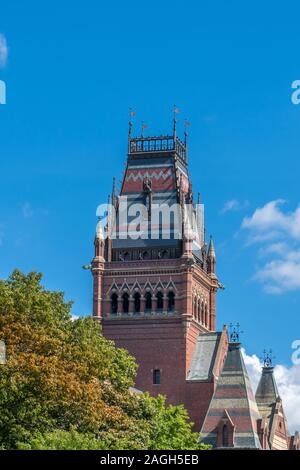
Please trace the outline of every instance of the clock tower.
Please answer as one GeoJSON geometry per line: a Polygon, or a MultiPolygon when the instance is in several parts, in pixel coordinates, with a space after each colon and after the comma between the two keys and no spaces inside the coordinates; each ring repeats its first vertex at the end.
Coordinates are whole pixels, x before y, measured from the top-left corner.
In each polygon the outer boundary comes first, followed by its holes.
{"type": "Polygon", "coordinates": [[[216,293],[220,286],[216,273],[216,256],[212,238],[207,246],[205,236],[204,213],[199,196],[195,204],[188,164],[186,133],[182,141],[176,134],[176,120],[172,135],[144,137],[133,137],[129,125],[128,154],[121,187],[118,195],[114,183],[103,229],[98,225],[95,240],[95,254],[92,264],[92,271],[94,282],[93,317],[101,322],[104,336],[126,349],[135,357],[139,367],[136,380],[136,387],[153,395],[165,394],[169,403],[185,405],[198,430],[203,421],[219,375],[227,345],[227,331],[216,333],[216,293]]]}

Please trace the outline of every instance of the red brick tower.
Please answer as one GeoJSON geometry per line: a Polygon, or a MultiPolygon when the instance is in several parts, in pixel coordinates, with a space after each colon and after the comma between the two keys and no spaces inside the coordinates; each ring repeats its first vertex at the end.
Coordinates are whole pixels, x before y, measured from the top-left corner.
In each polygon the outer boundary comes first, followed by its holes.
{"type": "Polygon", "coordinates": [[[184,403],[199,430],[203,420],[219,375],[227,345],[227,332],[216,333],[216,291],[220,286],[216,276],[216,257],[212,239],[207,250],[205,239],[203,210],[194,204],[192,188],[188,170],[186,136],[183,143],[176,135],[176,120],[174,119],[174,135],[132,138],[130,122],[128,157],[120,194],[116,195],[114,183],[111,205],[108,210],[105,238],[99,228],[95,240],[95,255],[92,265],[94,284],[93,316],[102,323],[104,335],[115,342],[118,347],[126,348],[136,359],[139,366],[135,387],[155,395],[159,393],[165,394],[169,402],[175,404],[184,403]],[[138,237],[132,237],[132,225],[135,215],[134,204],[141,204],[145,207],[138,237]],[[176,207],[170,218],[156,216],[156,208],[162,205],[168,209],[176,207]],[[194,217],[194,221],[186,223],[188,210],[194,217]],[[175,217],[183,216],[185,223],[175,217]]]}

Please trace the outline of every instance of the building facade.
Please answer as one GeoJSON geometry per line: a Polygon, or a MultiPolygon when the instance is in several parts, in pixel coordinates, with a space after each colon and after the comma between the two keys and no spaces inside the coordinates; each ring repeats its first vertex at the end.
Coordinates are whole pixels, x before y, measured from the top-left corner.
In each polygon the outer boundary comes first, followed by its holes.
{"type": "MultiPolygon", "coordinates": [[[[108,202],[105,223],[98,222],[95,240],[95,255],[92,263],[93,285],[93,317],[101,322],[104,336],[115,342],[117,346],[127,349],[136,359],[139,366],[135,386],[154,395],[165,394],[169,403],[185,405],[196,429],[200,431],[204,424],[230,349],[226,326],[221,332],[216,332],[216,292],[222,287],[216,275],[216,256],[212,238],[206,245],[204,212],[199,195],[195,204],[188,167],[186,132],[183,141],[176,134],[176,119],[172,135],[151,137],[133,137],[129,122],[128,156],[120,190],[117,194],[114,180],[111,198],[108,202]]],[[[233,411],[224,410],[221,417],[229,415],[233,411]]],[[[256,435],[254,442],[260,443],[256,435]]]]}

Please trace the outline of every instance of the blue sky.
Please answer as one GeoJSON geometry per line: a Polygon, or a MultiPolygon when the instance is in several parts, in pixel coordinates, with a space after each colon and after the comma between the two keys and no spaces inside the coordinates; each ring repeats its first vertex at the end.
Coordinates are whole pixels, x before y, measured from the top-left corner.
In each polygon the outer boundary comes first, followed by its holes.
{"type": "Polygon", "coordinates": [[[7,104],[0,107],[0,277],[4,278],[15,268],[42,271],[47,288],[65,290],[66,298],[75,300],[73,314],[86,316],[91,310],[92,283],[90,274],[80,268],[92,259],[96,206],[105,200],[115,174],[120,179],[126,155],[128,108],[136,110],[136,131],[140,129],[141,120],[146,121],[150,134],[171,132],[172,109],[174,102],[183,112],[178,116],[180,128],[184,118],[190,119],[189,156],[194,191],[200,191],[206,210],[207,232],[213,234],[216,246],[219,278],[227,289],[218,295],[218,328],[225,323],[239,321],[244,331],[243,341],[248,353],[260,355],[263,348],[273,347],[279,363],[291,364],[291,342],[300,337],[299,315],[300,283],[300,222],[297,211],[299,196],[300,107],[291,104],[291,82],[300,78],[299,55],[300,36],[299,19],[300,8],[296,1],[280,5],[260,2],[146,1],[78,2],[52,0],[1,2],[0,31],[7,41],[8,55],[0,70],[0,77],[7,85],[7,104]]]}

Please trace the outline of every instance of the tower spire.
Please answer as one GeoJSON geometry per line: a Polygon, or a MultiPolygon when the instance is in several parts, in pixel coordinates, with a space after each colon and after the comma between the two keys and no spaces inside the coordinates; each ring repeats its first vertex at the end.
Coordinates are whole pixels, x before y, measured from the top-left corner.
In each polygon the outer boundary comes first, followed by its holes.
{"type": "Polygon", "coordinates": [[[204,214],[204,207],[202,207],[201,210],[201,230],[200,228],[201,238],[200,242],[201,244],[201,249],[203,264],[203,269],[206,270],[207,270],[207,254],[206,235],[205,221],[204,214]]]}
{"type": "Polygon", "coordinates": [[[176,114],[179,114],[180,112],[179,107],[178,109],[176,105],[174,105],[173,108],[173,137],[175,141],[176,137],[177,123],[176,114]]]}
{"type": "Polygon", "coordinates": [[[197,232],[198,236],[198,240],[201,247],[201,216],[200,199],[200,192],[198,192],[197,199],[196,216],[197,232]]]}
{"type": "Polygon", "coordinates": [[[114,175],[113,179],[112,192],[112,206],[115,207],[116,205],[116,178],[114,175]]]}
{"type": "Polygon", "coordinates": [[[131,109],[133,108],[129,108],[129,121],[128,126],[129,124],[128,135],[128,152],[130,152],[130,142],[132,138],[132,133],[133,121],[133,117],[134,117],[136,113],[131,109]]]}
{"type": "Polygon", "coordinates": [[[111,211],[110,198],[110,194],[108,194],[107,211],[107,228],[106,247],[106,257],[107,261],[111,262],[112,244],[112,240],[111,238],[112,234],[111,211]]]}
{"type": "Polygon", "coordinates": [[[216,259],[215,250],[214,246],[213,239],[212,235],[210,235],[210,241],[208,251],[208,259],[216,259]]]}
{"type": "Polygon", "coordinates": [[[185,148],[186,160],[187,162],[187,138],[188,134],[187,129],[191,124],[189,121],[185,120],[184,125],[184,144],[185,148]]]}
{"type": "Polygon", "coordinates": [[[133,108],[129,108],[129,140],[132,136],[133,119],[133,117],[134,117],[136,113],[131,109],[133,108]]]}

